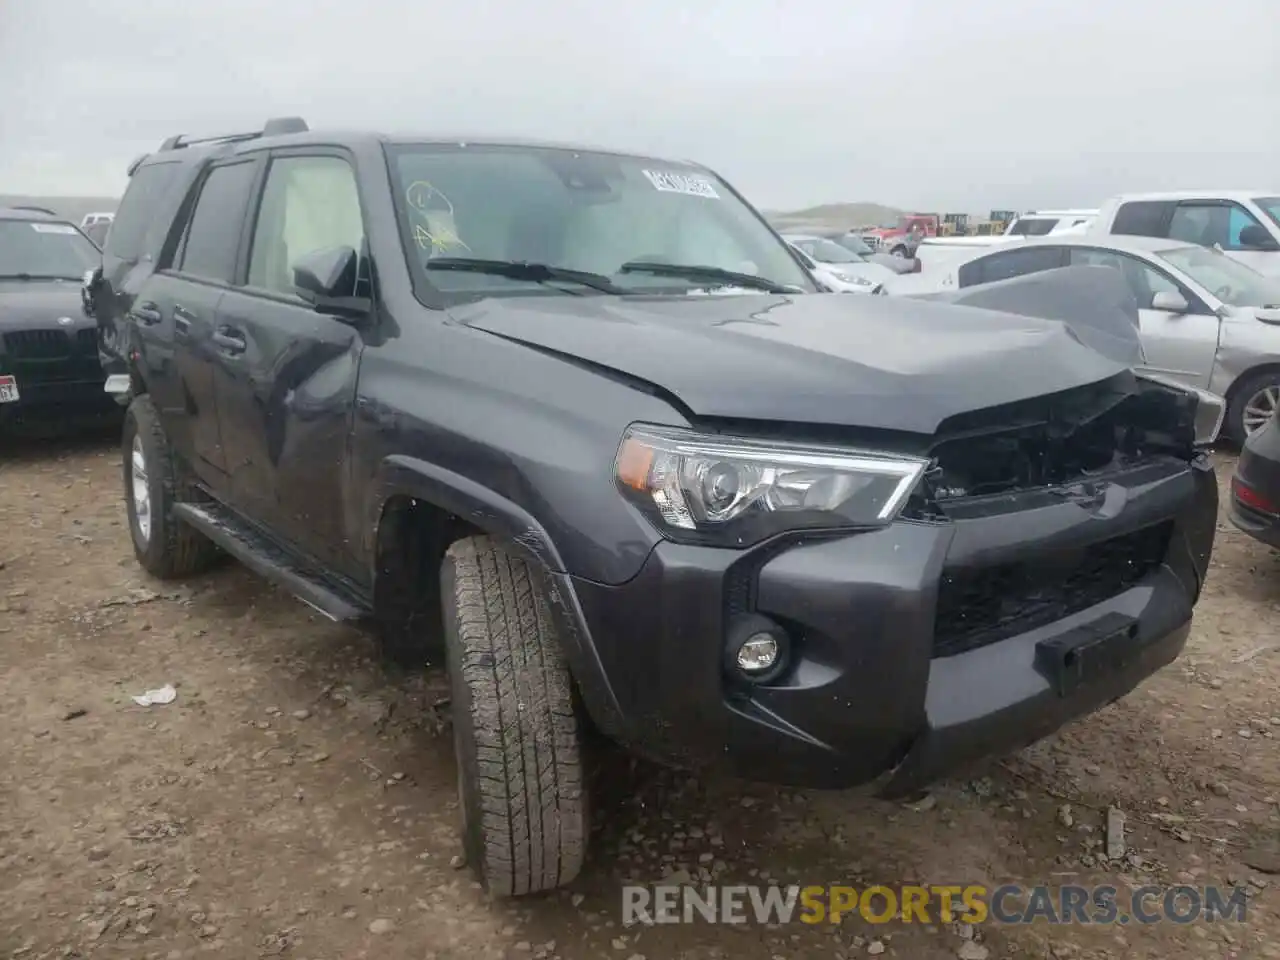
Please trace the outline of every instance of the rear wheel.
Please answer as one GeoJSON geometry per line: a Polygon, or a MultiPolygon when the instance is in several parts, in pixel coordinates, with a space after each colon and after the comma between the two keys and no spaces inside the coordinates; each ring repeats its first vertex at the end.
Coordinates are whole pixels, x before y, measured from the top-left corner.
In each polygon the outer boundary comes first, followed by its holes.
{"type": "Polygon", "coordinates": [[[1245,377],[1233,391],[1226,417],[1226,431],[1234,442],[1241,443],[1270,420],[1280,405],[1280,371],[1263,371],[1245,377]]]}
{"type": "Polygon", "coordinates": [[[453,720],[465,849],[469,861],[490,894],[503,897],[537,893],[570,883],[581,870],[589,831],[581,738],[570,680],[540,574],[487,537],[471,537],[451,545],[441,571],[446,653],[452,690],[453,720]]]}
{"type": "Polygon", "coordinates": [[[149,396],[142,395],[132,401],[125,415],[122,446],[124,491],[131,537],[137,559],[147,572],[161,579],[175,579],[202,572],[215,562],[221,554],[212,542],[173,515],[174,505],[191,495],[193,485],[186,469],[174,455],[149,396]]]}

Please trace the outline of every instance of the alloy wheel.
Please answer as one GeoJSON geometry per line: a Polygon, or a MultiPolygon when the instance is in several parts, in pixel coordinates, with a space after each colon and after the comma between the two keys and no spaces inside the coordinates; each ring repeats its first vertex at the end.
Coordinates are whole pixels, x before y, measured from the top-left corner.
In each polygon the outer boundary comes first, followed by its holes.
{"type": "Polygon", "coordinates": [[[149,542],[151,530],[151,504],[146,460],[140,436],[134,436],[131,453],[131,484],[137,533],[143,542],[149,542]]]}
{"type": "Polygon", "coordinates": [[[1280,384],[1272,384],[1260,390],[1250,397],[1245,406],[1242,417],[1245,434],[1250,436],[1267,423],[1271,419],[1280,403],[1280,384]]]}

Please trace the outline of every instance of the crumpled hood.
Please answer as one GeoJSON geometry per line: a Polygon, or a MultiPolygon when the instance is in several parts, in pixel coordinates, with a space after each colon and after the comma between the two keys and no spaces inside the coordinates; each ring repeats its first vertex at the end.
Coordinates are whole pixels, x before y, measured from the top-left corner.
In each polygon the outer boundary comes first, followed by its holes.
{"type": "Polygon", "coordinates": [[[29,329],[56,325],[59,317],[70,317],[76,327],[88,325],[89,321],[83,316],[79,284],[73,281],[0,281],[0,329],[29,329]]]}
{"type": "Polygon", "coordinates": [[[1140,319],[1136,300],[1128,282],[1120,271],[1101,265],[1077,265],[1025,275],[1021,277],[926,295],[922,299],[1007,312],[1066,323],[1084,343],[1103,354],[1136,366],[1146,362],[1140,336],[1140,319]]]}
{"type": "Polygon", "coordinates": [[[594,296],[491,299],[453,309],[453,319],[470,327],[626,374],[665,389],[698,416],[868,427],[931,434],[949,416],[1097,382],[1124,370],[1129,364],[1087,346],[1062,322],[910,299],[808,294],[655,298],[594,296]]]}

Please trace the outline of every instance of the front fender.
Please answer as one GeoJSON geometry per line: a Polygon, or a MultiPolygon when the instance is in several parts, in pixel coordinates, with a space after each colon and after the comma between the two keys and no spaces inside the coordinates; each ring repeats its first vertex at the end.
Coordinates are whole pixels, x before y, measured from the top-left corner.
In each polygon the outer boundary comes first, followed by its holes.
{"type": "Polygon", "coordinates": [[[382,460],[375,478],[366,527],[373,539],[367,546],[369,556],[376,556],[377,525],[385,505],[393,496],[408,496],[448,512],[500,540],[544,573],[549,599],[570,668],[588,712],[601,730],[616,737],[621,728],[622,712],[587,625],[572,579],[546,529],[521,506],[461,475],[419,458],[394,454],[382,460]]]}
{"type": "MultiPolygon", "coordinates": [[[[371,538],[375,538],[378,522],[387,501],[393,496],[404,495],[429,503],[512,545],[523,557],[552,573],[565,573],[565,567],[562,558],[544,527],[522,507],[468,478],[419,458],[393,454],[382,461],[371,488],[373,492],[367,514],[369,522],[364,526],[371,538]]],[[[374,556],[374,539],[366,542],[366,556],[374,556]]]]}

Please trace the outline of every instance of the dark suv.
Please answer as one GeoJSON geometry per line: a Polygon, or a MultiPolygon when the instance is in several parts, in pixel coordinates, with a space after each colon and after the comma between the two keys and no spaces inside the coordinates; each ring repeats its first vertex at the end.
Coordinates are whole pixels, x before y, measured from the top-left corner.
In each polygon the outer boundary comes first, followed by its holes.
{"type": "Polygon", "coordinates": [[[578,873],[588,833],[580,737],[587,722],[633,750],[671,764],[817,788],[871,784],[882,796],[903,796],[975,757],[1019,747],[1120,696],[1177,656],[1185,641],[1214,540],[1217,493],[1211,466],[1195,445],[1196,395],[1132,374],[1127,364],[1091,349],[1064,323],[916,300],[821,295],[790,250],[728,183],[699,165],[574,147],[309,132],[299,121],[275,121],[261,134],[199,144],[176,138],[138,164],[107,243],[106,272],[93,294],[131,398],[123,442],[123,483],[137,559],[160,578],[194,574],[226,551],[337,621],[371,620],[391,653],[413,663],[442,644],[451,679],[466,851],[492,893],[517,895],[561,885],[578,873]]]}
{"type": "Polygon", "coordinates": [[[80,286],[85,274],[99,264],[99,250],[73,225],[51,211],[29,207],[0,209],[0,430],[28,423],[57,424],[111,413],[115,409],[104,392],[104,377],[99,364],[95,326],[82,316],[80,286]]]}

